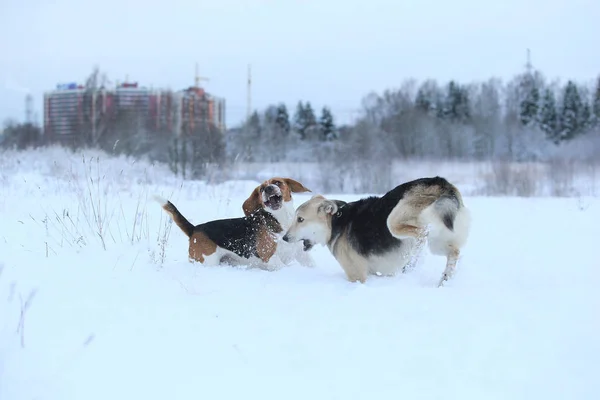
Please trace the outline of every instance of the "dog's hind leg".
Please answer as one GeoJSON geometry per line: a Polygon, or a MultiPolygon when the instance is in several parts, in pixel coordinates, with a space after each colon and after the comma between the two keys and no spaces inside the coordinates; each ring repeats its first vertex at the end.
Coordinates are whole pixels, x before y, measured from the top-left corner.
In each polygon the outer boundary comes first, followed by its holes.
{"type": "Polygon", "coordinates": [[[429,248],[432,254],[446,257],[447,261],[445,269],[438,286],[442,286],[444,282],[449,280],[453,276],[456,269],[457,262],[462,249],[466,243],[468,237],[470,226],[470,212],[463,206],[454,212],[455,216],[451,225],[442,217],[447,214],[439,214],[439,207],[434,206],[424,210],[422,216],[422,220],[430,225],[431,229],[428,238],[429,248]]]}
{"type": "Polygon", "coordinates": [[[400,200],[390,213],[387,219],[387,226],[391,234],[398,239],[415,238],[413,239],[421,240],[427,236],[427,226],[422,223],[420,216],[422,210],[432,204],[436,199],[432,196],[413,196],[400,200]]]}
{"type": "Polygon", "coordinates": [[[426,227],[420,227],[410,224],[400,222],[396,222],[389,226],[390,233],[395,237],[399,239],[413,238],[421,241],[425,239],[428,233],[426,227]]]}
{"type": "Polygon", "coordinates": [[[430,197],[420,197],[416,199],[401,200],[387,218],[387,226],[392,236],[400,240],[410,239],[415,241],[410,245],[408,241],[406,246],[412,246],[412,248],[408,247],[410,255],[409,261],[402,265],[402,273],[405,273],[413,269],[417,262],[422,249],[427,241],[429,233],[428,226],[422,223],[419,218],[421,210],[433,201],[430,197]]]}
{"type": "Polygon", "coordinates": [[[402,273],[406,273],[414,269],[419,262],[420,256],[423,248],[426,245],[429,233],[428,226],[424,228],[420,228],[419,234],[416,239],[414,247],[411,252],[411,255],[408,262],[402,268],[402,273]]]}
{"type": "Polygon", "coordinates": [[[460,250],[456,247],[452,247],[447,255],[447,260],[446,267],[441,278],[437,287],[441,287],[444,283],[444,282],[449,280],[453,275],[456,269],[456,265],[460,254],[460,250]]]}

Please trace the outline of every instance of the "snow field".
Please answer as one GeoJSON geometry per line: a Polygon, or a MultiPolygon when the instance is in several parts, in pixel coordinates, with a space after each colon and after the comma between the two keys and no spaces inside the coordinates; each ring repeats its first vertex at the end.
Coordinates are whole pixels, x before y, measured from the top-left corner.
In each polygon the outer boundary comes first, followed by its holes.
{"type": "MultiPolygon", "coordinates": [[[[319,246],[310,251],[316,262],[314,269],[295,265],[275,272],[229,267],[207,268],[187,262],[187,239],[151,198],[155,193],[172,200],[192,222],[241,215],[241,204],[258,182],[236,181],[215,185],[174,180],[164,168],[117,159],[81,167],[82,161],[57,155],[55,164],[40,160],[0,172],[0,344],[0,399],[96,399],[167,398],[356,399],[372,398],[451,399],[591,399],[597,397],[600,350],[598,322],[599,296],[596,286],[600,276],[595,249],[599,236],[600,199],[594,198],[503,198],[465,197],[474,224],[454,278],[441,289],[435,288],[446,260],[424,252],[417,267],[409,273],[390,278],[371,277],[365,285],[349,283],[328,250],[319,246]]],[[[327,195],[351,201],[362,195],[327,195]]],[[[312,195],[295,195],[296,207],[312,195]]]]}

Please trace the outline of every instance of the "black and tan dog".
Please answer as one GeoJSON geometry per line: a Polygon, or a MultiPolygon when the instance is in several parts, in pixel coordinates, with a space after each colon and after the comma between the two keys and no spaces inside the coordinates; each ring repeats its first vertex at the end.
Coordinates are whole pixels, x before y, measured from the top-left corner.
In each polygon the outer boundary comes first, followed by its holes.
{"type": "Polygon", "coordinates": [[[280,240],[291,223],[294,213],[292,193],[309,191],[304,185],[290,178],[271,178],[257,187],[243,204],[244,217],[214,220],[197,225],[190,223],[170,201],[157,197],[163,208],[178,226],[189,238],[189,259],[207,265],[229,264],[234,265],[250,265],[268,269],[279,268],[295,258],[302,264],[311,265],[310,256],[304,252],[303,244],[297,243],[293,246],[280,240]]]}
{"type": "Polygon", "coordinates": [[[466,242],[470,228],[470,217],[458,189],[444,178],[434,177],[414,180],[398,186],[381,197],[371,197],[352,202],[327,199],[318,194],[297,208],[295,220],[283,238],[286,242],[305,241],[309,247],[315,244],[326,245],[344,270],[349,280],[365,282],[368,274],[390,275],[405,267],[427,237],[432,254],[447,256],[446,267],[438,286],[450,278],[454,271],[461,249],[466,242]]]}

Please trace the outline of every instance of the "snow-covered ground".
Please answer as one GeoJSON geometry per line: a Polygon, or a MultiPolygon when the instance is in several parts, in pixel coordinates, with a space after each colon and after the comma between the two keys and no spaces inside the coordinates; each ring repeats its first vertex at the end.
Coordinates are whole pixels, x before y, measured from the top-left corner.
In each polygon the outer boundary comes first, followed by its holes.
{"type": "MultiPolygon", "coordinates": [[[[207,268],[187,262],[187,239],[150,198],[155,193],[169,198],[194,222],[241,215],[241,204],[258,182],[233,181],[214,186],[174,179],[165,168],[124,160],[79,158],[58,152],[41,157],[36,153],[0,155],[0,400],[35,399],[303,399],[596,399],[600,390],[600,292],[600,263],[595,250],[600,236],[600,198],[516,198],[464,197],[473,217],[473,229],[454,278],[442,289],[436,287],[445,259],[424,253],[419,266],[409,273],[391,278],[372,278],[363,285],[346,282],[342,270],[324,247],[310,250],[317,264],[313,269],[296,265],[274,272],[229,267],[207,268]]],[[[347,201],[362,196],[327,194],[347,201]]],[[[295,195],[296,207],[311,195],[295,195]]]]}

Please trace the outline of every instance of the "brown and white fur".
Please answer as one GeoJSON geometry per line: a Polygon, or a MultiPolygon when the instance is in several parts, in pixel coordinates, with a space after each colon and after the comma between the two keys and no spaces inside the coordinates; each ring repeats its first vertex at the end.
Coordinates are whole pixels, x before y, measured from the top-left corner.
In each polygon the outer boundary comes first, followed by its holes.
{"type": "Polygon", "coordinates": [[[281,225],[283,231],[277,234],[277,254],[282,263],[287,265],[296,260],[300,265],[314,267],[314,262],[304,243],[290,243],[282,240],[283,236],[292,223],[294,217],[295,209],[293,201],[292,193],[311,192],[304,185],[290,178],[283,178],[275,177],[265,181],[255,189],[249,197],[243,204],[242,209],[247,217],[260,208],[264,207],[272,213],[281,225]],[[282,200],[282,207],[274,209],[268,200],[273,196],[281,196],[282,200]]]}
{"type": "Polygon", "coordinates": [[[287,265],[294,257],[302,264],[310,264],[311,259],[309,254],[305,252],[301,243],[290,244],[281,241],[282,236],[290,225],[294,210],[292,193],[310,191],[300,183],[290,178],[270,178],[257,187],[243,204],[244,217],[213,220],[195,226],[187,220],[171,202],[161,198],[157,199],[176,224],[189,238],[188,260],[212,266],[221,264],[257,266],[266,269],[275,269],[287,265]]]}
{"type": "Polygon", "coordinates": [[[461,249],[465,244],[470,230],[470,214],[464,205],[460,191],[443,177],[417,179],[400,185],[380,197],[375,196],[352,202],[333,200],[317,195],[298,207],[293,223],[282,240],[292,242],[304,240],[308,248],[315,244],[326,245],[344,270],[350,281],[365,282],[368,274],[391,275],[406,267],[420,247],[427,240],[431,254],[446,256],[446,267],[438,285],[439,287],[453,275],[461,249]]]}

